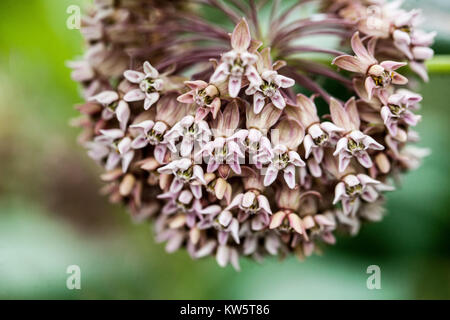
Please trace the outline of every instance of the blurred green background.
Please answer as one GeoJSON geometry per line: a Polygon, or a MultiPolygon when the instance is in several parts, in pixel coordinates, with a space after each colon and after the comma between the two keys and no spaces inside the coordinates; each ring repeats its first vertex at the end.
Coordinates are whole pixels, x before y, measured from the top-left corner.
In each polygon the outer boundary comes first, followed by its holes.
{"type": "MultiPolygon", "coordinates": [[[[423,120],[417,128],[423,138],[419,145],[431,148],[432,152],[421,168],[404,177],[402,189],[388,195],[388,214],[382,222],[364,226],[357,238],[339,237],[337,245],[326,250],[323,256],[316,256],[303,263],[291,258],[281,262],[268,258],[262,265],[242,258],[240,274],[229,268],[219,269],[214,259],[192,261],[184,251],[169,256],[162,245],[154,244],[152,231],[148,224],[134,225],[123,209],[108,204],[107,199],[99,195],[99,170],[75,141],[79,130],[68,126],[69,120],[78,115],[72,105],[81,102],[77,86],[70,78],[64,62],[82,53],[82,42],[78,31],[66,29],[66,8],[72,4],[86,4],[80,0],[1,0],[0,5],[0,298],[120,299],[124,298],[145,299],[373,299],[450,298],[449,107],[450,74],[434,72],[429,83],[422,86],[420,90],[424,97],[423,120]],[[71,291],[66,288],[66,267],[73,264],[81,266],[83,289],[71,291]],[[381,267],[381,290],[366,289],[367,267],[374,264],[381,267]]],[[[450,14],[448,0],[436,1],[408,1],[407,5],[423,7],[429,22],[427,26],[441,32],[435,47],[438,54],[450,54],[448,21],[450,14]]]]}

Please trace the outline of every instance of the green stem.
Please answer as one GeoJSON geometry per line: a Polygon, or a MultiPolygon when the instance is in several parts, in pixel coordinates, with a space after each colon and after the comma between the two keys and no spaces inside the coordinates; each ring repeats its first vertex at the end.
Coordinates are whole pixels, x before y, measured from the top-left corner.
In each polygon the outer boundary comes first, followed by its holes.
{"type": "Polygon", "coordinates": [[[436,56],[426,62],[426,65],[428,69],[429,73],[431,73],[450,74],[450,55],[436,55],[436,56]]]}

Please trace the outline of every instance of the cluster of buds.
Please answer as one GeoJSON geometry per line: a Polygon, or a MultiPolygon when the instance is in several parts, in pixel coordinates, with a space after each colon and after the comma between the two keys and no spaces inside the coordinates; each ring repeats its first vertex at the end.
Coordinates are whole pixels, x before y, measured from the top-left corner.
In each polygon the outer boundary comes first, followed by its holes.
{"type": "Polygon", "coordinates": [[[102,177],[107,183],[103,190],[113,202],[125,204],[135,220],[154,220],[157,241],[166,243],[168,253],[184,247],[193,259],[214,255],[220,267],[229,264],[238,269],[240,256],[250,256],[258,261],[266,255],[285,256],[292,253],[300,257],[311,255],[324,244],[335,244],[335,231],[342,230],[355,235],[363,221],[379,221],[383,213],[383,193],[394,189],[389,179],[416,166],[426,152],[404,146],[417,140],[417,134],[409,128],[421,119],[415,113],[422,96],[407,90],[408,78],[400,68],[407,65],[425,79],[424,60],[431,57],[429,46],[434,36],[416,29],[418,11],[404,12],[398,5],[379,3],[382,29],[371,30],[368,26],[371,1],[323,1],[323,12],[318,17],[302,18],[293,17],[299,3],[280,13],[275,2],[266,33],[262,32],[258,14],[265,1],[233,6],[217,1],[203,1],[220,10],[236,24],[232,34],[196,15],[197,1],[177,1],[130,0],[126,1],[97,1],[82,30],[90,49],[84,59],[72,63],[74,79],[82,84],[86,102],[76,107],[84,116],[73,122],[84,128],[80,141],[88,150],[88,155],[104,167],[102,177]],[[350,35],[353,54],[311,46],[298,46],[298,39],[319,34],[339,36],[344,50],[350,35]],[[345,102],[333,96],[316,80],[321,77],[332,79],[346,88],[345,102]],[[295,54],[320,52],[331,56],[329,66],[302,58],[295,54]],[[104,52],[93,48],[102,43],[104,52]]]}

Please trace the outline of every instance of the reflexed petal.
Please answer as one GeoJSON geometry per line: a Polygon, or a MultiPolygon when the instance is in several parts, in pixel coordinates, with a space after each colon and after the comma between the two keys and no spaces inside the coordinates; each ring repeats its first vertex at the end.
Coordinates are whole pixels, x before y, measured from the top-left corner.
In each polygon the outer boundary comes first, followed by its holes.
{"type": "Polygon", "coordinates": [[[146,97],[145,93],[143,92],[139,89],[135,89],[126,93],[123,99],[128,102],[140,101],[145,99],[146,97]]]}
{"type": "Polygon", "coordinates": [[[158,92],[155,92],[148,94],[145,99],[144,104],[144,109],[147,110],[156,102],[159,100],[160,95],[158,92]]]}
{"type": "Polygon", "coordinates": [[[228,85],[229,95],[234,98],[237,97],[241,88],[241,85],[242,79],[237,77],[230,77],[228,85]]]}
{"type": "Polygon", "coordinates": [[[340,182],[336,185],[335,192],[335,196],[333,202],[333,204],[335,204],[342,199],[346,192],[345,184],[344,182],[340,182]]]}
{"type": "Polygon", "coordinates": [[[177,101],[182,103],[189,104],[194,103],[194,93],[191,91],[177,97],[177,101]]]}
{"type": "Polygon", "coordinates": [[[272,213],[268,199],[263,195],[259,195],[257,198],[259,207],[269,214],[273,214],[272,213]]]}
{"type": "Polygon", "coordinates": [[[294,189],[295,187],[295,166],[293,165],[288,165],[284,170],[284,179],[289,187],[289,188],[294,189]]]}
{"type": "Polygon", "coordinates": [[[286,216],[286,214],[284,211],[280,211],[271,216],[271,221],[269,227],[270,229],[274,229],[278,227],[282,224],[283,221],[286,216]]]}
{"type": "Polygon", "coordinates": [[[286,102],[284,98],[281,94],[279,90],[277,90],[275,94],[270,98],[274,106],[278,108],[278,109],[282,109],[285,108],[286,104],[286,102]]]}
{"type": "Polygon", "coordinates": [[[159,76],[159,72],[147,61],[143,63],[143,69],[146,75],[148,75],[152,78],[154,79],[158,77],[159,76]]]}
{"type": "Polygon", "coordinates": [[[300,218],[297,214],[293,213],[292,213],[288,215],[288,219],[291,227],[298,233],[304,235],[306,239],[306,237],[307,236],[304,232],[302,225],[302,222],[300,218]]]}
{"type": "Polygon", "coordinates": [[[373,165],[372,161],[370,157],[366,151],[361,151],[356,154],[356,157],[358,161],[363,167],[367,168],[371,168],[373,165]]]}
{"type": "Polygon", "coordinates": [[[230,257],[230,249],[225,245],[221,245],[217,248],[216,259],[216,260],[219,266],[224,267],[228,264],[230,257]]]}
{"type": "Polygon", "coordinates": [[[262,93],[258,92],[256,92],[253,97],[254,112],[255,114],[259,114],[264,107],[265,105],[265,97],[262,93]]]}
{"type": "Polygon", "coordinates": [[[139,83],[143,80],[144,80],[145,76],[143,73],[131,70],[128,70],[124,72],[124,76],[126,79],[132,83],[138,84],[139,83]]]}
{"type": "Polygon", "coordinates": [[[268,167],[266,173],[264,180],[264,186],[268,186],[272,184],[275,180],[276,179],[278,174],[278,170],[276,169],[272,166],[272,165],[268,167]]]}
{"type": "Polygon", "coordinates": [[[125,131],[130,115],[130,110],[128,104],[124,101],[121,100],[118,105],[118,106],[116,110],[116,115],[118,120],[120,124],[121,130],[125,131]]]}
{"type": "Polygon", "coordinates": [[[139,135],[139,136],[135,138],[131,144],[131,147],[134,149],[139,149],[143,148],[148,145],[148,141],[145,136],[146,135],[139,135]]]}

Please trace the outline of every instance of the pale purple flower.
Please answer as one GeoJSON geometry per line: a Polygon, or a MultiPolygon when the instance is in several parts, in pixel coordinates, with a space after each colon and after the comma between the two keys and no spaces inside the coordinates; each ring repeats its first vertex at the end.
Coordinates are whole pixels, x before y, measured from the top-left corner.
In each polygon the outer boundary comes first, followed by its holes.
{"type": "Polygon", "coordinates": [[[411,34],[420,21],[420,10],[415,9],[408,12],[404,11],[399,12],[396,17],[393,17],[393,25],[394,31],[392,32],[392,36],[394,41],[394,45],[404,54],[411,60],[413,59],[413,55],[411,51],[411,34]]]}
{"type": "Polygon", "coordinates": [[[244,76],[252,84],[258,86],[262,84],[262,81],[254,65],[259,57],[247,51],[251,43],[251,37],[248,25],[245,19],[242,19],[235,28],[231,36],[231,42],[232,50],[222,55],[221,61],[211,77],[210,82],[219,84],[228,80],[228,92],[231,97],[237,97],[242,86],[244,76]]]}
{"type": "Polygon", "coordinates": [[[155,103],[159,100],[161,92],[163,88],[164,80],[159,77],[159,73],[149,62],[145,62],[143,66],[144,72],[140,72],[132,70],[128,70],[124,72],[124,77],[130,82],[139,85],[139,89],[134,89],[130,91],[124,96],[124,100],[128,102],[140,101],[144,100],[144,109],[147,110],[155,103]]]}
{"type": "Polygon", "coordinates": [[[271,220],[269,227],[271,229],[276,229],[281,232],[292,233],[296,233],[305,236],[307,236],[301,219],[297,213],[283,210],[272,215],[271,220]]]}
{"type": "Polygon", "coordinates": [[[270,221],[269,215],[273,214],[272,213],[269,202],[266,196],[263,195],[256,191],[251,190],[244,193],[237,194],[231,202],[224,210],[229,211],[237,207],[240,211],[240,221],[246,220],[249,216],[251,219],[251,229],[257,231],[261,230],[269,225],[270,221]]]}
{"type": "Polygon", "coordinates": [[[388,97],[388,104],[382,107],[380,113],[386,127],[391,135],[396,136],[398,131],[398,126],[399,122],[403,122],[410,126],[415,126],[421,118],[421,116],[416,115],[409,110],[412,109],[417,109],[417,105],[423,98],[419,95],[406,90],[400,90],[388,97]]]}
{"type": "Polygon", "coordinates": [[[169,145],[164,139],[164,135],[168,129],[167,124],[161,121],[155,122],[151,120],[146,120],[142,122],[129,127],[135,129],[139,132],[139,135],[132,141],[131,146],[134,149],[141,149],[145,147],[149,144],[155,146],[154,153],[156,160],[160,163],[164,163],[164,159],[167,149],[169,145]]]}
{"type": "Polygon", "coordinates": [[[246,90],[245,93],[253,96],[253,108],[255,114],[259,114],[266,104],[266,100],[269,99],[276,108],[283,109],[286,105],[285,99],[281,93],[279,88],[289,88],[295,85],[295,81],[292,79],[278,74],[273,68],[272,60],[270,56],[270,49],[266,48],[261,53],[257,62],[257,69],[262,79],[262,84],[251,83],[246,90]]]}
{"type": "Polygon", "coordinates": [[[207,158],[207,172],[210,173],[214,172],[222,165],[227,165],[237,174],[241,174],[241,169],[240,165],[241,159],[245,159],[245,155],[241,149],[242,141],[245,137],[243,136],[237,136],[234,134],[239,122],[239,109],[238,102],[234,101],[228,104],[223,113],[220,110],[212,125],[213,133],[216,137],[213,141],[207,142],[197,154],[207,158]]]}
{"type": "Polygon", "coordinates": [[[210,112],[215,120],[219,110],[221,106],[221,102],[219,90],[213,85],[209,84],[204,81],[198,80],[196,81],[185,81],[185,84],[192,90],[178,97],[177,100],[182,103],[191,104],[195,103],[198,107],[196,111],[195,120],[200,121],[204,119],[210,112]]]}
{"type": "Polygon", "coordinates": [[[384,61],[380,63],[374,58],[375,39],[370,40],[367,49],[363,44],[357,31],[352,37],[351,44],[353,50],[356,56],[342,55],[335,58],[332,63],[343,69],[353,72],[361,74],[365,77],[365,88],[367,92],[369,100],[377,90],[382,90],[391,84],[395,84],[402,85],[407,83],[408,79],[393,70],[395,70],[405,65],[407,63],[391,61],[384,61]]]}
{"type": "Polygon", "coordinates": [[[368,149],[378,150],[382,150],[385,148],[371,137],[363,133],[359,130],[360,126],[360,121],[355,101],[353,97],[346,103],[344,107],[335,99],[331,99],[330,104],[330,109],[333,122],[347,131],[344,137],[339,140],[336,145],[336,149],[333,154],[335,156],[339,156],[339,171],[342,172],[346,169],[351,160],[354,156],[362,166],[366,168],[372,167],[373,163],[368,153],[368,149]]]}
{"type": "Polygon", "coordinates": [[[239,271],[240,270],[239,259],[239,254],[236,248],[229,246],[225,245],[221,245],[217,247],[216,260],[220,267],[225,267],[228,263],[232,263],[231,264],[235,270],[239,271]]]}
{"type": "Polygon", "coordinates": [[[101,104],[104,108],[102,112],[102,118],[105,120],[111,120],[115,115],[120,124],[120,129],[124,131],[126,128],[128,121],[130,117],[130,109],[128,103],[123,100],[119,100],[119,96],[117,92],[113,91],[104,91],[88,99],[91,101],[95,101],[101,104]]]}
{"type": "Polygon", "coordinates": [[[182,139],[181,144],[179,147],[180,155],[183,157],[190,156],[195,147],[202,148],[205,144],[209,142],[212,134],[207,122],[203,120],[195,121],[195,117],[188,115],[183,118],[178,122],[165,134],[164,138],[165,142],[166,140],[174,149],[176,141],[181,138],[182,139]]]}
{"type": "Polygon", "coordinates": [[[88,146],[90,149],[90,156],[96,159],[107,157],[105,169],[109,171],[117,167],[121,162],[122,170],[125,174],[134,156],[134,152],[131,147],[131,140],[129,137],[125,137],[125,133],[119,129],[100,130],[101,135],[100,135],[95,138],[93,143],[88,146]]]}
{"type": "Polygon", "coordinates": [[[388,191],[393,190],[393,187],[384,184],[364,174],[359,174],[355,175],[351,174],[346,176],[336,185],[333,203],[334,204],[341,202],[343,210],[345,214],[354,216],[358,210],[361,203],[361,199],[368,202],[373,202],[379,198],[380,191],[388,191]]]}
{"type": "Polygon", "coordinates": [[[283,171],[283,176],[286,183],[291,189],[295,187],[295,183],[296,167],[303,167],[305,164],[296,150],[302,141],[304,134],[303,130],[299,124],[296,121],[288,119],[279,124],[272,133],[272,144],[273,146],[268,156],[264,155],[262,159],[263,162],[267,161],[269,164],[266,170],[264,180],[264,186],[269,186],[275,181],[278,175],[279,171],[283,171]]]}
{"type": "Polygon", "coordinates": [[[218,205],[212,205],[203,207],[200,200],[194,197],[191,191],[187,190],[182,190],[178,192],[173,192],[169,191],[161,194],[157,196],[158,199],[162,199],[167,201],[161,211],[162,215],[171,215],[177,212],[187,213],[187,225],[194,225],[197,218],[201,218],[202,215],[216,215],[221,212],[222,208],[218,205]]]}
{"type": "Polygon", "coordinates": [[[170,191],[176,193],[180,191],[186,183],[188,184],[191,191],[195,198],[201,199],[202,195],[202,185],[206,185],[206,182],[204,178],[204,173],[202,167],[199,165],[195,165],[191,159],[183,158],[178,160],[174,160],[168,164],[156,170],[160,173],[165,174],[172,174],[174,177],[170,187],[170,191]]]}

